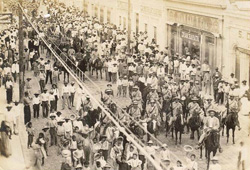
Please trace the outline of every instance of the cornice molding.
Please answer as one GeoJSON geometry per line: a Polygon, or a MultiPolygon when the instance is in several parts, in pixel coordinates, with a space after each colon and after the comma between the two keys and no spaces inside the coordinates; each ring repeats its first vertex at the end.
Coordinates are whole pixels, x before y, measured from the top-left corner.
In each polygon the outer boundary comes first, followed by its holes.
{"type": "MultiPolygon", "coordinates": [[[[195,5],[200,6],[210,7],[213,8],[226,9],[227,5],[225,4],[215,4],[203,2],[196,0],[164,0],[170,2],[182,3],[195,5]]],[[[209,2],[209,1],[210,0],[206,1],[209,2]]]]}

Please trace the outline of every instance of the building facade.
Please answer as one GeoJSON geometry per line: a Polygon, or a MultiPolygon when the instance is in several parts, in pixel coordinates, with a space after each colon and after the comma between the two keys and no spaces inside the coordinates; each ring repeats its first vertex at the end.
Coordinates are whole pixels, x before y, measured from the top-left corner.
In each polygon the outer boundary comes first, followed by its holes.
{"type": "Polygon", "coordinates": [[[121,0],[73,0],[78,2],[73,2],[77,6],[81,5],[88,15],[97,17],[99,21],[105,23],[107,22],[116,24],[121,29],[128,29],[128,2],[130,2],[131,29],[133,33],[147,32],[150,39],[154,38],[159,45],[159,49],[164,49],[167,45],[171,50],[171,55],[177,53],[180,55],[190,55],[199,57],[202,63],[207,60],[213,71],[217,66],[227,80],[231,72],[235,73],[236,77],[239,81],[246,80],[250,83],[250,0],[208,0],[121,0]]]}
{"type": "Polygon", "coordinates": [[[224,43],[223,54],[223,62],[222,69],[224,74],[228,77],[230,73],[234,73],[240,84],[245,79],[249,85],[250,79],[250,1],[236,1],[230,5],[225,13],[225,19],[224,26],[223,30],[225,38],[223,42],[224,43]]]}

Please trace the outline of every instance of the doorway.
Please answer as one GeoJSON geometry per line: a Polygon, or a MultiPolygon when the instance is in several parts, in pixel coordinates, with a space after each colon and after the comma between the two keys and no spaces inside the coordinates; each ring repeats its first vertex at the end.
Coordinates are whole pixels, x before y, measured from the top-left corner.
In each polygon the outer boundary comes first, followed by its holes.
{"type": "Polygon", "coordinates": [[[250,84],[250,50],[248,54],[247,52],[248,50],[241,49],[237,48],[236,53],[236,69],[235,73],[236,77],[239,81],[239,85],[243,80],[246,80],[249,86],[250,84]]]}
{"type": "Polygon", "coordinates": [[[136,34],[138,34],[139,30],[139,13],[136,13],[136,34]]]}

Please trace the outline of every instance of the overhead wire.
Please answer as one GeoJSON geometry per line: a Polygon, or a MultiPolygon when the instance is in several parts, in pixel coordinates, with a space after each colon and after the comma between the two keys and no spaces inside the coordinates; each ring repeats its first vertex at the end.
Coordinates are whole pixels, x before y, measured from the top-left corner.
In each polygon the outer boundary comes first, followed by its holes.
{"type": "MultiPolygon", "coordinates": [[[[137,125],[148,135],[156,142],[162,147],[163,147],[163,143],[153,135],[144,128],[143,125],[142,125],[129,114],[116,102],[112,99],[111,99],[113,103],[115,103],[118,108],[122,110],[121,111],[133,121],[137,125]]],[[[61,50],[58,46],[51,41],[50,41],[54,46],[55,47],[66,57],[68,61],[69,61],[73,64],[75,68],[79,70],[85,77],[86,78],[98,89],[101,91],[101,88],[92,80],[83,72],[82,72],[76,64],[63,52],[61,50]]],[[[171,152],[171,156],[172,156],[177,160],[181,160],[180,158],[175,155],[171,152]]]]}
{"type": "MultiPolygon", "coordinates": [[[[120,126],[120,124],[112,117],[110,113],[106,111],[106,110],[95,97],[93,97],[84,83],[80,80],[76,76],[67,65],[58,55],[58,54],[54,52],[47,42],[48,41],[45,41],[43,37],[40,37],[41,39],[51,51],[53,54],[69,73],[78,83],[83,89],[86,89],[86,93],[89,95],[93,102],[97,104],[113,123],[118,127],[119,131],[123,133],[131,143],[133,143],[136,148],[138,148],[138,150],[145,155],[145,156],[153,165],[157,170],[162,170],[162,168],[158,162],[151,157],[144,148],[133,139],[130,134],[128,134],[124,128],[120,126]]],[[[38,35],[41,35],[38,33],[40,33],[35,26],[34,26],[29,18],[24,11],[23,7],[22,7],[19,2],[18,4],[23,13],[25,17],[31,25],[38,35]]]]}

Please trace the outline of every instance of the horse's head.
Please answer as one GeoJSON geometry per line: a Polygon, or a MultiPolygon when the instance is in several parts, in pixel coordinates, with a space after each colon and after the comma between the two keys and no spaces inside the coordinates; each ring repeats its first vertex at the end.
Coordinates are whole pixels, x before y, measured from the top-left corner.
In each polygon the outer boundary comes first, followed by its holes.
{"type": "Polygon", "coordinates": [[[236,113],[230,113],[229,115],[228,113],[227,120],[227,124],[234,126],[236,126],[238,117],[238,114],[236,113]]]}
{"type": "Polygon", "coordinates": [[[216,131],[214,131],[212,130],[205,140],[206,147],[211,149],[212,150],[217,149],[219,146],[219,138],[220,140],[219,135],[220,134],[216,131]]]}
{"type": "Polygon", "coordinates": [[[115,103],[111,103],[110,106],[110,110],[114,113],[118,112],[117,111],[117,105],[115,103]]]}

